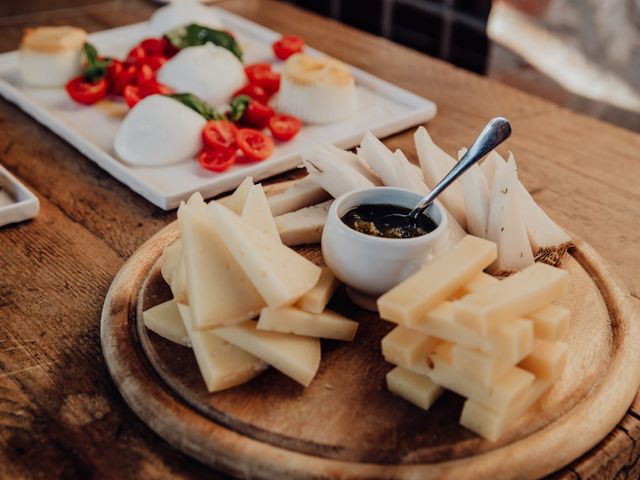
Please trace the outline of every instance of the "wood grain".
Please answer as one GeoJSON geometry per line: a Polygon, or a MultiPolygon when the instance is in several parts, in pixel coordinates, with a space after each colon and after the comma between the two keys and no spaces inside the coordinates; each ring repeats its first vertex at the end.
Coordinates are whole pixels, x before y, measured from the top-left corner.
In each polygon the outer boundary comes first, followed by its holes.
{"type": "MultiPolygon", "coordinates": [[[[92,162],[10,104],[0,100],[0,161],[38,194],[43,210],[35,221],[0,229],[0,477],[101,477],[142,476],[154,478],[211,478],[211,471],[168,446],[132,415],[113,386],[100,355],[98,318],[110,280],[124,262],[148,237],[175,219],[174,213],[162,213],[96,167],[92,162]],[[104,412],[82,426],[68,426],[69,411],[104,412]],[[104,398],[110,409],[106,414],[98,397],[104,398]]],[[[544,208],[562,224],[590,242],[607,260],[624,282],[634,303],[640,296],[640,273],[637,249],[640,231],[637,220],[640,202],[632,183],[640,176],[639,135],[570,112],[516,90],[463,71],[390,42],[276,2],[265,0],[222,0],[219,5],[279,31],[302,34],[311,45],[437,102],[440,114],[428,126],[435,139],[451,152],[472,140],[489,116],[502,113],[514,123],[514,135],[505,149],[513,150],[519,162],[521,178],[544,208]]],[[[40,11],[44,1],[20,0],[21,11],[35,13],[1,18],[0,52],[16,49],[23,27],[44,24],[71,24],[95,31],[146,19],[154,8],[151,2],[136,0],[89,3],[85,0],[58,0],[49,8],[65,7],[58,11],[40,11]]],[[[615,478],[615,474],[637,478],[640,437],[640,397],[617,429],[603,443],[554,477],[558,478],[615,478]]],[[[415,160],[410,131],[385,140],[392,148],[402,148],[415,160]]]]}

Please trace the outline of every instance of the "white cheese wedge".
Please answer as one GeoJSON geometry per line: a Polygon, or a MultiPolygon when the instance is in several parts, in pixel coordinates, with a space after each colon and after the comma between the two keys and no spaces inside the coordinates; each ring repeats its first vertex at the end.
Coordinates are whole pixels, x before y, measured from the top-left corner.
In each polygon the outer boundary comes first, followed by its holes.
{"type": "Polygon", "coordinates": [[[395,161],[393,158],[393,153],[374,135],[370,132],[366,132],[361,142],[360,148],[358,150],[358,154],[376,173],[381,179],[385,186],[396,187],[402,187],[398,172],[395,167],[395,161]]]}
{"type": "Polygon", "coordinates": [[[182,253],[182,241],[179,239],[172,244],[166,247],[161,258],[161,273],[164,279],[170,287],[175,300],[179,303],[188,304],[188,297],[186,281],[186,273],[182,253]]]}
{"type": "Polygon", "coordinates": [[[539,378],[554,382],[560,378],[563,372],[567,362],[569,348],[567,344],[562,342],[550,342],[543,340],[537,340],[533,352],[520,363],[519,367],[530,372],[539,378]]]}
{"type": "Polygon", "coordinates": [[[148,25],[148,29],[149,35],[159,37],[171,30],[194,23],[222,31],[225,27],[214,10],[197,2],[182,1],[173,3],[156,10],[149,20],[148,25]]]}
{"type": "Polygon", "coordinates": [[[195,329],[205,329],[217,326],[236,323],[255,317],[266,304],[247,276],[240,267],[221,239],[218,233],[225,230],[225,225],[219,225],[185,204],[178,209],[178,218],[180,225],[188,295],[195,329]]]}
{"type": "Polygon", "coordinates": [[[498,250],[498,257],[489,269],[493,273],[501,274],[518,271],[534,263],[534,258],[528,238],[523,216],[519,205],[516,191],[518,182],[515,163],[509,162],[499,168],[496,172],[493,184],[489,209],[486,238],[496,243],[498,250]]]}
{"type": "Polygon", "coordinates": [[[413,164],[409,161],[401,150],[397,149],[393,155],[395,162],[395,166],[403,188],[412,191],[421,195],[426,195],[430,190],[423,181],[421,171],[419,171],[420,175],[417,174],[413,164]]]}
{"type": "Polygon", "coordinates": [[[173,299],[155,306],[143,312],[143,320],[144,324],[148,329],[165,338],[175,343],[189,347],[191,344],[186,330],[179,313],[177,303],[173,299]]]}
{"type": "Polygon", "coordinates": [[[358,323],[329,310],[317,314],[308,312],[293,307],[275,308],[277,309],[267,308],[263,309],[257,324],[258,330],[271,331],[320,338],[324,338],[337,340],[352,341],[355,336],[358,327],[358,323]]]}
{"type": "MultiPolygon", "coordinates": [[[[226,248],[267,304],[272,307],[290,306],[294,303],[317,283],[321,272],[320,268],[293,250],[244,221],[230,210],[217,202],[211,202],[207,207],[206,213],[211,224],[216,226],[217,234],[226,248]]],[[[239,289],[240,294],[246,293],[239,289]]]]}
{"type": "Polygon", "coordinates": [[[395,322],[409,327],[424,316],[428,310],[443,301],[478,274],[496,258],[496,247],[494,243],[472,236],[467,236],[451,249],[427,263],[416,273],[379,298],[377,303],[380,315],[383,319],[395,322]]]}
{"type": "Polygon", "coordinates": [[[305,387],[309,385],[315,376],[319,367],[321,355],[320,342],[317,338],[257,330],[255,321],[249,321],[239,325],[219,328],[212,331],[218,337],[256,356],[305,387]]]}
{"type": "Polygon", "coordinates": [[[413,366],[420,363],[424,363],[428,357],[442,341],[436,338],[410,329],[402,326],[397,326],[382,339],[381,343],[382,353],[385,358],[397,360],[398,364],[413,366]]]}
{"type": "Polygon", "coordinates": [[[516,317],[529,314],[547,305],[561,297],[567,291],[569,276],[567,271],[541,263],[536,263],[507,278],[494,287],[476,293],[472,293],[453,303],[455,314],[457,320],[484,335],[501,323],[516,317]]]}
{"type": "Polygon", "coordinates": [[[505,160],[496,150],[492,150],[483,161],[479,164],[480,168],[486,179],[487,185],[490,191],[491,191],[496,170],[505,164],[505,160]]]}
{"type": "Polygon", "coordinates": [[[236,189],[233,194],[226,198],[221,199],[220,202],[237,214],[241,215],[248,197],[254,185],[253,178],[251,177],[246,177],[236,189]]]}
{"type": "MultiPolygon", "coordinates": [[[[460,177],[466,209],[467,229],[470,234],[483,238],[487,238],[487,227],[489,215],[490,191],[488,187],[486,179],[478,165],[474,165],[460,177]]],[[[466,153],[466,149],[462,149],[459,153],[459,160],[466,153]]]]}
{"type": "Polygon", "coordinates": [[[533,321],[534,329],[536,338],[547,340],[553,342],[564,338],[569,330],[571,314],[570,310],[552,304],[535,311],[526,316],[533,321]]]}
{"type": "Polygon", "coordinates": [[[336,198],[343,194],[354,190],[372,187],[375,186],[369,179],[348,164],[344,162],[337,156],[323,150],[316,154],[308,156],[304,159],[304,164],[311,178],[320,186],[332,196],[336,198]]]}
{"type": "Polygon", "coordinates": [[[192,346],[198,366],[209,393],[219,391],[244,383],[258,375],[267,368],[267,364],[249,353],[227,342],[207,331],[194,330],[189,307],[178,304],[178,309],[192,346]]]}
{"type": "Polygon", "coordinates": [[[425,410],[429,409],[437,399],[444,391],[444,389],[430,380],[428,377],[417,374],[401,367],[396,367],[386,374],[386,383],[389,390],[396,395],[425,410]]]}
{"type": "MultiPolygon", "coordinates": [[[[425,128],[421,126],[416,131],[414,135],[414,139],[419,160],[424,176],[424,181],[429,188],[433,189],[438,182],[451,170],[455,164],[455,160],[434,143],[425,128]]],[[[454,217],[461,227],[467,229],[466,211],[462,189],[460,182],[454,182],[438,197],[447,209],[454,217]]]]}
{"type": "Polygon", "coordinates": [[[252,225],[271,238],[279,242],[281,241],[280,235],[274,219],[269,207],[262,185],[258,184],[253,186],[249,192],[240,215],[243,220],[252,225]]]}
{"type": "Polygon", "coordinates": [[[382,186],[383,184],[382,180],[372,168],[358,155],[346,150],[341,149],[331,144],[326,144],[319,148],[324,148],[327,152],[336,156],[363,175],[367,179],[377,186],[382,186]]]}
{"type": "Polygon", "coordinates": [[[312,313],[322,313],[338,287],[340,282],[329,268],[325,266],[321,268],[321,274],[319,279],[315,286],[301,297],[295,305],[299,309],[312,313]]]}
{"type": "Polygon", "coordinates": [[[285,245],[291,246],[320,243],[328,212],[333,200],[329,200],[320,204],[307,207],[301,209],[293,212],[286,213],[275,218],[275,224],[279,237],[285,245]]]}
{"type": "Polygon", "coordinates": [[[302,179],[286,190],[280,193],[268,197],[268,201],[272,214],[275,217],[326,201],[332,197],[309,176],[302,179]]]}

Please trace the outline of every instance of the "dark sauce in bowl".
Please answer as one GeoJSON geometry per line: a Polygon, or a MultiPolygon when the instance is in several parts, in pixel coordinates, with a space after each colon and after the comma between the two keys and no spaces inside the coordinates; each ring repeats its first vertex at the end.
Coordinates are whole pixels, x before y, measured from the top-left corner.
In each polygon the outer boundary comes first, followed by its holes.
{"type": "Polygon", "coordinates": [[[413,238],[428,234],[437,228],[437,224],[431,217],[424,213],[419,217],[417,223],[409,228],[405,223],[407,222],[395,222],[393,216],[389,217],[390,214],[400,214],[407,215],[411,210],[410,208],[389,204],[364,204],[353,208],[343,215],[340,220],[355,231],[377,237],[392,238],[413,238]]]}

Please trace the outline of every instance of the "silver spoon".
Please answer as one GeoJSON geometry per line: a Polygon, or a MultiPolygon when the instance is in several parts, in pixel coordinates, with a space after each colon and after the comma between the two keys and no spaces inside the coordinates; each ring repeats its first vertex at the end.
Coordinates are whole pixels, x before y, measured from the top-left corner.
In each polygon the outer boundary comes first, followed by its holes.
{"type": "Polygon", "coordinates": [[[434,188],[431,192],[424,196],[422,200],[407,214],[395,213],[387,215],[384,218],[387,222],[392,221],[394,227],[407,228],[416,228],[418,224],[418,219],[425,209],[434,201],[436,197],[473,165],[507,139],[511,134],[511,126],[508,120],[502,117],[496,117],[489,121],[477,138],[465,154],[450,171],[434,188]]]}

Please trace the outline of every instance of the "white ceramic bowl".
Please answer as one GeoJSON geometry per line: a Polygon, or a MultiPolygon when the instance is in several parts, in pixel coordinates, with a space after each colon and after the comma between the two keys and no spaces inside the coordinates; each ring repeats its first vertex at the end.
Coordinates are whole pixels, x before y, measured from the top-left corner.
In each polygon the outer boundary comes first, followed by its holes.
{"type": "Polygon", "coordinates": [[[370,296],[378,297],[414,273],[433,256],[449,248],[447,219],[437,202],[428,207],[428,213],[438,226],[435,230],[423,236],[405,239],[397,239],[377,237],[357,232],[345,224],[340,218],[350,209],[363,204],[390,204],[413,208],[422,197],[418,194],[400,188],[376,187],[346,193],[335,200],[329,211],[322,238],[322,252],[327,265],[341,281],[360,292],[370,296]]]}

